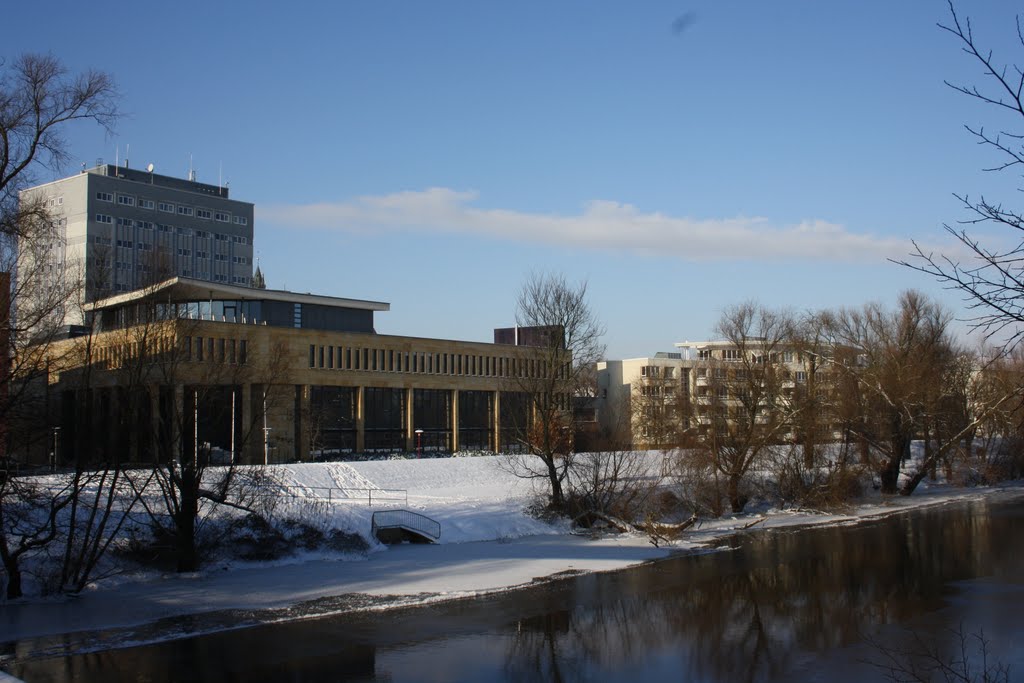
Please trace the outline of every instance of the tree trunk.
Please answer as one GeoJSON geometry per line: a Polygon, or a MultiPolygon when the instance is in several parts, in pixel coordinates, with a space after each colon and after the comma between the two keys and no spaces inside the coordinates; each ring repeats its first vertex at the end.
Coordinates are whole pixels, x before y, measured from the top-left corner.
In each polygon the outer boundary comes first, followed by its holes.
{"type": "Polygon", "coordinates": [[[905,496],[911,495],[918,485],[924,478],[927,472],[927,468],[922,468],[911,476],[908,479],[900,489],[898,494],[905,496]]]}
{"type": "Polygon", "coordinates": [[[182,469],[180,497],[181,503],[175,518],[177,561],[177,572],[188,572],[195,571],[198,567],[198,556],[196,548],[196,519],[198,515],[198,489],[197,474],[193,468],[187,466],[182,469]]]}
{"type": "Polygon", "coordinates": [[[901,456],[899,451],[890,456],[880,473],[881,492],[884,494],[896,494],[898,491],[898,481],[900,472],[901,456]]]}
{"type": "Polygon", "coordinates": [[[553,456],[546,458],[546,461],[551,489],[551,505],[553,509],[560,511],[564,509],[565,503],[561,484],[553,456]]]}
{"type": "Polygon", "coordinates": [[[0,551],[2,551],[2,563],[7,576],[6,599],[13,600],[22,597],[22,576],[17,557],[13,556],[9,553],[5,543],[0,542],[0,551]]]}
{"type": "Polygon", "coordinates": [[[739,491],[740,476],[736,474],[730,474],[728,478],[727,488],[727,492],[730,503],[732,513],[738,513],[742,512],[745,506],[745,499],[741,498],[739,491]]]}

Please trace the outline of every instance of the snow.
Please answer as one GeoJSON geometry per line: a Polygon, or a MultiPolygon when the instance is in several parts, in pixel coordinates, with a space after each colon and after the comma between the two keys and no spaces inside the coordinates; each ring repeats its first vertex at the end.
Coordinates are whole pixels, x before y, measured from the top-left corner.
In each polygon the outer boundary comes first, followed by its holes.
{"type": "Polygon", "coordinates": [[[273,467],[284,494],[277,515],[301,515],[305,521],[358,532],[370,541],[370,519],[375,510],[405,508],[440,521],[442,532],[439,544],[384,546],[372,540],[369,554],[348,555],[318,551],[276,562],[216,563],[190,575],[145,572],[98,581],[77,597],[21,600],[5,604],[0,613],[0,642],[150,624],[163,618],[231,610],[278,610],[264,619],[300,618],[311,614],[296,605],[334,596],[400,596],[400,600],[339,603],[337,610],[375,608],[473,596],[507,589],[565,573],[613,571],[682,551],[700,550],[722,536],[753,524],[752,530],[809,524],[844,524],[913,507],[991,495],[995,488],[962,489],[925,485],[913,497],[876,497],[845,514],[797,510],[767,509],[701,523],[669,547],[654,547],[643,534],[596,537],[571,534],[565,521],[549,523],[528,515],[527,508],[539,498],[533,482],[515,477],[504,466],[502,457],[483,456],[410,460],[286,465],[273,467]],[[385,493],[398,499],[380,502],[385,493]],[[368,503],[372,494],[377,497],[372,508],[368,503]]]}

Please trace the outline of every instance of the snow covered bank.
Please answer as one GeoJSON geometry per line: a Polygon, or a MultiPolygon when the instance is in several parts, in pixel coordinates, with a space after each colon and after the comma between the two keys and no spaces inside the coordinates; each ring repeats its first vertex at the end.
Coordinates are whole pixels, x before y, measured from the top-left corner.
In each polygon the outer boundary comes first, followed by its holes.
{"type": "MultiPolygon", "coordinates": [[[[383,508],[366,504],[376,490],[402,499],[386,502],[386,508],[405,507],[440,521],[442,533],[439,545],[372,546],[368,555],[348,556],[319,552],[272,563],[216,564],[189,576],[147,572],[100,582],[75,598],[21,601],[5,604],[0,612],[0,642],[143,625],[169,617],[236,610],[268,610],[263,614],[248,612],[246,622],[306,617],[311,612],[290,607],[333,596],[405,596],[401,604],[467,597],[514,587],[557,574],[616,570],[699,547],[743,527],[765,528],[815,523],[843,524],[919,506],[992,495],[998,489],[959,489],[942,486],[926,488],[909,498],[875,498],[847,514],[824,514],[811,511],[765,510],[703,523],[671,547],[654,548],[642,534],[596,539],[569,534],[565,523],[549,524],[529,516],[524,509],[536,499],[531,483],[508,474],[494,456],[441,459],[280,466],[278,474],[287,491],[299,497],[284,502],[278,514],[297,513],[312,522],[349,529],[368,537],[372,512],[383,508]]],[[[380,600],[339,602],[334,611],[381,606],[380,600]]],[[[148,633],[149,640],[182,635],[148,633]]]]}

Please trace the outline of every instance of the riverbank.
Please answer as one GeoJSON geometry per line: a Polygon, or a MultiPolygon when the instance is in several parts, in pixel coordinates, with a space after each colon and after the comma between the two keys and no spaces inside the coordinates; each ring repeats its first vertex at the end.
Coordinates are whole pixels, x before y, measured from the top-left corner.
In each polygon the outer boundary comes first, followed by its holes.
{"type": "MultiPolygon", "coordinates": [[[[313,487],[355,479],[374,487],[406,490],[408,508],[431,515],[442,524],[442,542],[436,545],[373,546],[373,552],[358,556],[311,554],[270,563],[220,564],[189,575],[142,573],[99,582],[74,598],[26,600],[5,604],[0,617],[0,642],[21,642],[22,651],[7,647],[7,657],[33,656],[24,650],[26,641],[38,641],[32,650],[59,647],[67,651],[111,648],[266,622],[463,598],[501,591],[570,573],[615,571],[677,553],[699,550],[740,528],[760,529],[813,524],[848,524],[917,507],[995,495],[1002,491],[1024,492],[1018,487],[960,489],[943,485],[926,486],[910,498],[874,496],[843,515],[797,510],[766,510],[702,523],[668,546],[655,547],[641,534],[594,538],[570,534],[565,523],[549,524],[528,516],[523,509],[535,494],[528,483],[501,472],[494,458],[453,458],[433,460],[293,466],[288,473],[294,487],[313,487]]],[[[351,506],[344,509],[352,525],[368,524],[372,508],[351,506]]]]}

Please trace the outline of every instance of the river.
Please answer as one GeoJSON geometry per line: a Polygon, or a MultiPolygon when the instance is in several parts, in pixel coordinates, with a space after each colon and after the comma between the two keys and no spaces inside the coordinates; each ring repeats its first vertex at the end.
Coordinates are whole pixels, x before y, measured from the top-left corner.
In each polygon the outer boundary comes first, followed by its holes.
{"type": "Polygon", "coordinates": [[[920,509],[851,525],[743,532],[728,539],[714,552],[676,557],[618,572],[576,576],[488,597],[266,625],[129,648],[16,662],[9,672],[28,681],[575,681],[829,681],[887,680],[885,673],[870,662],[882,662],[881,645],[905,653],[919,641],[950,657],[961,646],[954,630],[964,631],[973,665],[981,665],[974,647],[979,632],[988,638],[990,659],[1011,665],[1011,674],[1024,670],[1024,551],[1024,496],[1004,493],[985,500],[920,509]]]}

